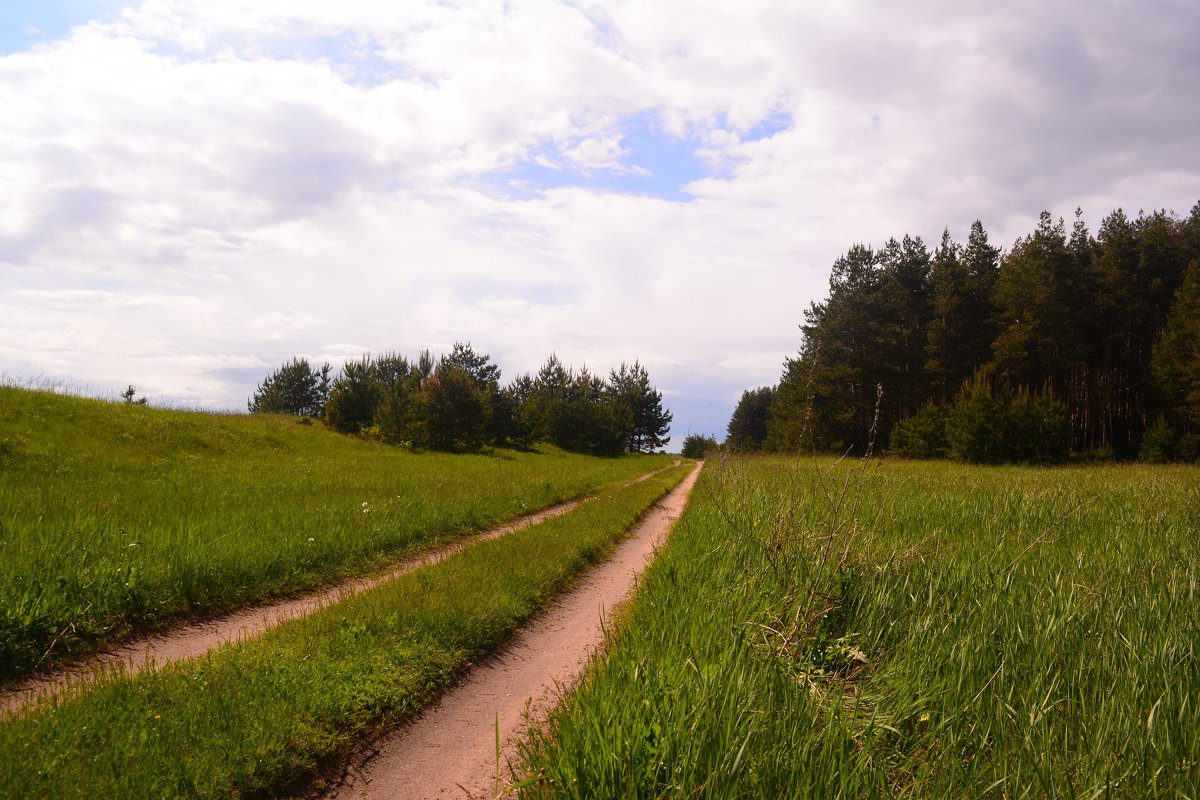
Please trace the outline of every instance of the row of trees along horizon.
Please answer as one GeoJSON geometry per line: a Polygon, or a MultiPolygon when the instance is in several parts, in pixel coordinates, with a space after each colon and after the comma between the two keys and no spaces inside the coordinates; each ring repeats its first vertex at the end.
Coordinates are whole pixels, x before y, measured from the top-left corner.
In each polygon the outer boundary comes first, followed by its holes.
{"type": "Polygon", "coordinates": [[[857,243],[833,264],[827,298],[805,311],[801,352],[786,360],[779,385],[745,391],[729,423],[726,444],[736,450],[865,452],[873,431],[875,449],[917,457],[952,457],[981,462],[1054,462],[1075,456],[1163,461],[1200,459],[1200,206],[1197,202],[1186,219],[1164,210],[1129,218],[1120,208],[1104,218],[1095,237],[1088,230],[1078,209],[1072,228],[1043,211],[1035,230],[1005,251],[992,245],[981,222],[973,223],[966,245],[953,241],[947,229],[932,254],[920,237],[892,238],[879,250],[857,243]]]}
{"type": "Polygon", "coordinates": [[[584,367],[576,371],[552,354],[535,375],[524,374],[502,387],[500,368],[467,344],[455,343],[451,353],[435,359],[427,349],[411,360],[394,352],[347,361],[335,377],[329,363],[315,369],[305,358],[294,358],[264,379],[248,402],[250,413],[284,413],[322,419],[328,427],[341,432],[417,449],[472,452],[493,446],[526,448],[537,442],[546,442],[571,452],[613,456],[623,452],[653,452],[667,443],[672,414],[663,408],[661,393],[651,386],[648,373],[638,360],[609,371],[608,381],[584,367]]]}

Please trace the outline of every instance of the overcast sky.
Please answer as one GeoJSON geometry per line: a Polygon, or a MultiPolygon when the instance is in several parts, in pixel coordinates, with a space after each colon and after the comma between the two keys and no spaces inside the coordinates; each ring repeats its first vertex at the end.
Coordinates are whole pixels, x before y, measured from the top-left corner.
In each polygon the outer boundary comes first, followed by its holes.
{"type": "Polygon", "coordinates": [[[458,340],[492,356],[508,380],[557,354],[566,364],[601,371],[640,358],[675,416],[673,449],[688,432],[722,436],[742,390],[778,382],[784,357],[798,352],[803,309],[825,295],[830,265],[851,245],[912,233],[935,245],[944,227],[960,242],[978,217],[999,246],[1031,231],[1042,208],[1069,219],[1078,205],[1094,231],[1108,211],[1166,208],[1185,216],[1200,198],[1200,10],[1194,0],[1034,2],[665,2],[214,0],[196,1],[17,0],[0,5],[0,368],[12,381],[50,380],[109,397],[133,383],[156,404],[239,411],[262,378],[293,355],[334,363],[369,352],[445,352],[458,340]]]}

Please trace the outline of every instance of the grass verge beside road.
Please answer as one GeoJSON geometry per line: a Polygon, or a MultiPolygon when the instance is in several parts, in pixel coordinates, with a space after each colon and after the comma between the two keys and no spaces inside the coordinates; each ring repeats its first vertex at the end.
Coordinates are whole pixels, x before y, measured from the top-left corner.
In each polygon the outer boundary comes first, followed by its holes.
{"type": "Polygon", "coordinates": [[[303,788],[383,728],[417,712],[455,675],[502,644],[556,594],[567,588],[585,568],[603,559],[646,509],[684,477],[692,465],[683,465],[622,489],[611,489],[568,514],[478,545],[434,566],[411,573],[308,617],[281,625],[255,641],[222,648],[201,659],[133,677],[108,676],[76,699],[43,703],[27,716],[0,722],[0,797],[273,797],[303,788]]]}

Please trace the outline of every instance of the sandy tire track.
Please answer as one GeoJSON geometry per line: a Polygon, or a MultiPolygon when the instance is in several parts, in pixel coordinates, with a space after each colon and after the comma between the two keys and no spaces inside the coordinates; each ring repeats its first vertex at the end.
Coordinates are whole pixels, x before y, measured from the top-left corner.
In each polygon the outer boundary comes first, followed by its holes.
{"type": "Polygon", "coordinates": [[[588,572],[579,584],[524,630],[503,651],[471,671],[418,718],[386,735],[357,757],[336,786],[323,796],[337,800],[361,800],[493,797],[506,786],[507,764],[515,760],[517,739],[524,730],[526,708],[534,720],[544,717],[564,691],[578,682],[592,653],[604,642],[603,622],[607,611],[630,596],[639,577],[680,516],[701,469],[702,461],[679,485],[655,505],[616,550],[612,558],[588,572]],[[497,727],[502,745],[498,787],[496,753],[497,727]]]}
{"type": "MultiPolygon", "coordinates": [[[[34,706],[37,701],[54,696],[68,696],[74,691],[85,692],[90,679],[118,668],[131,675],[200,656],[222,645],[255,638],[283,622],[302,617],[425,566],[435,564],[474,545],[570,512],[593,495],[555,505],[518,519],[511,523],[402,560],[383,573],[347,581],[318,592],[279,602],[251,607],[224,616],[183,624],[163,633],[131,641],[109,652],[98,654],[58,672],[28,679],[0,692],[0,717],[18,715],[34,706]]],[[[626,482],[630,485],[645,480],[661,469],[626,482]]]]}

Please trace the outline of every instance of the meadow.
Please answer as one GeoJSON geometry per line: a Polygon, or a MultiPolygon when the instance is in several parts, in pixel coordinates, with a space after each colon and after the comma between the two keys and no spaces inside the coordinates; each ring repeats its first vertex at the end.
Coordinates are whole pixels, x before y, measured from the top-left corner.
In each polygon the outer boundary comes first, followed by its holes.
{"type": "Polygon", "coordinates": [[[583,685],[544,725],[533,728],[518,771],[523,797],[650,798],[969,797],[1196,798],[1200,776],[1200,468],[1109,466],[1082,468],[969,467],[942,462],[833,463],[829,460],[747,458],[707,464],[687,511],[583,685]]]}
{"type": "Polygon", "coordinates": [[[567,514],[470,547],[458,555],[400,577],[303,618],[284,623],[257,639],[226,646],[197,659],[131,677],[118,671],[102,677],[70,698],[47,700],[20,717],[0,720],[0,797],[44,798],[89,797],[221,798],[279,796],[312,791],[376,734],[416,713],[456,676],[497,648],[588,567],[604,559],[645,510],[687,475],[693,464],[683,464],[633,484],[611,488],[567,514]]]}
{"type": "Polygon", "coordinates": [[[98,646],[181,619],[211,615],[263,600],[289,596],[381,568],[393,560],[669,465],[669,456],[643,456],[606,459],[572,455],[548,448],[538,452],[497,451],[487,455],[418,454],[325,431],[319,423],[299,424],[297,417],[224,415],[164,410],[0,385],[0,684],[81,656],[98,646]]]}

